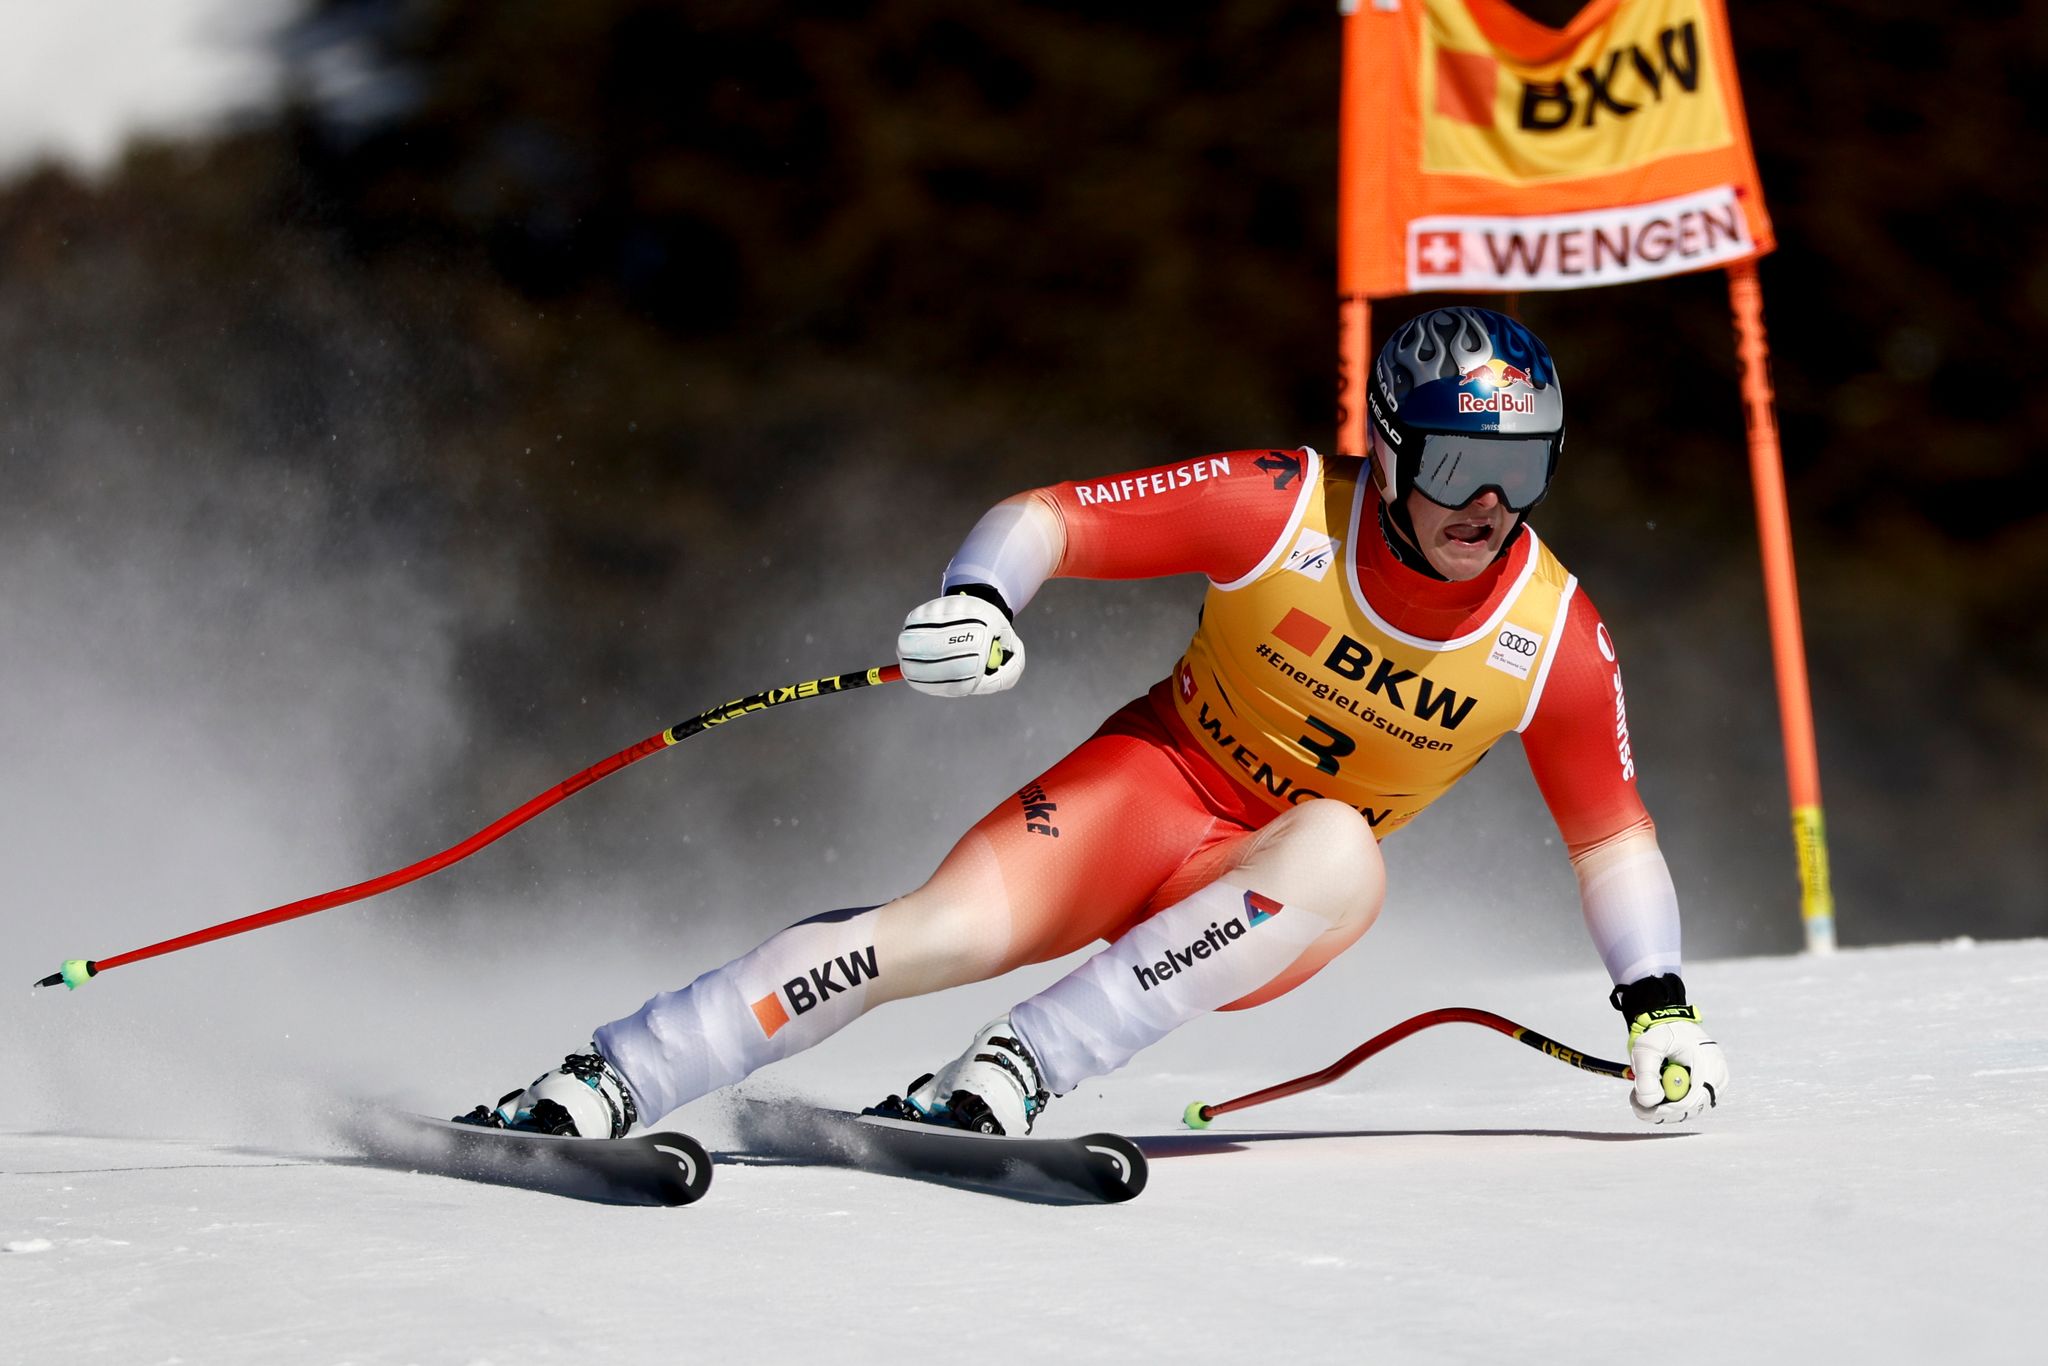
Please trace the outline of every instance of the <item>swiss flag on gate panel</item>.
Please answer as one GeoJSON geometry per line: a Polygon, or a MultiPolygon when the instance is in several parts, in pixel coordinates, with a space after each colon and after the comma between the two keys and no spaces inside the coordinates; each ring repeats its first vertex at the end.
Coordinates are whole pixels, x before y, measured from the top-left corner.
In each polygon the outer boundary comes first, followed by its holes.
{"type": "Polygon", "coordinates": [[[1458,275],[1463,269],[1461,234],[1455,232],[1436,231],[1419,233],[1416,241],[1418,275],[1458,275]]]}

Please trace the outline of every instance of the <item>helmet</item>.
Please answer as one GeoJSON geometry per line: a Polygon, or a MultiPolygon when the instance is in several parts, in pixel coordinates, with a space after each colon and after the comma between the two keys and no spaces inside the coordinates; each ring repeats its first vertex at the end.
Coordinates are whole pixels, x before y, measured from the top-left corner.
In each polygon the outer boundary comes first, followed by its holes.
{"type": "Polygon", "coordinates": [[[1387,503],[1398,505],[1411,487],[1445,507],[1461,507],[1487,488],[1495,489],[1508,509],[1524,513],[1541,500],[1555,471],[1565,435],[1561,388],[1550,352],[1528,328],[1501,313],[1475,307],[1453,307],[1426,312],[1400,327],[1379,350],[1368,395],[1375,457],[1383,465],[1380,486],[1387,503]]]}

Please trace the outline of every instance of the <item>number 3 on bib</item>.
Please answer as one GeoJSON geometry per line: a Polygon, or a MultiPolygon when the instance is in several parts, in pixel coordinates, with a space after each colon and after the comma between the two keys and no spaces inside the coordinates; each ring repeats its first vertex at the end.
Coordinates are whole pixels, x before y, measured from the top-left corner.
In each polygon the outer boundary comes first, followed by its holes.
{"type": "Polygon", "coordinates": [[[1336,775],[1339,771],[1339,760],[1356,750],[1355,740],[1314,717],[1303,717],[1307,725],[1323,733],[1328,739],[1322,742],[1310,736],[1301,736],[1296,742],[1310,754],[1317,758],[1317,770],[1326,775],[1336,775]]]}

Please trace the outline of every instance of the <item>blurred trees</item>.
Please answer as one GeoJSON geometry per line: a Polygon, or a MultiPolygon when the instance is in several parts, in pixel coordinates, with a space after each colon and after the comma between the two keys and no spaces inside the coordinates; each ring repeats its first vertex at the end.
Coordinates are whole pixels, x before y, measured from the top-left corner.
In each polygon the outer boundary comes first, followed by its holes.
{"type": "MultiPolygon", "coordinates": [[[[744,649],[689,605],[738,582],[796,597],[823,574],[921,587],[980,506],[1018,487],[1218,448],[1329,440],[1337,28],[1327,6],[1244,0],[1172,11],[1076,4],[965,7],[922,0],[793,4],[318,0],[286,38],[296,95],[277,120],[194,146],[142,146],[103,184],[44,169],[0,193],[0,420],[17,508],[87,463],[96,426],[146,411],[165,458],[278,462],[327,485],[356,516],[335,552],[409,554],[452,595],[481,713],[504,733],[554,735],[568,698],[672,706],[676,651],[744,649]],[[901,528],[843,525],[830,500],[878,484],[900,491],[924,520],[911,565],[901,528]]],[[[1847,936],[2040,930],[2048,734],[2038,701],[2048,650],[2022,622],[2048,570],[2048,517],[2020,480],[2041,439],[2006,365],[2041,343],[2048,268],[2035,246],[2048,183],[2021,168],[2045,118],[2030,93],[2045,27],[2012,2],[1974,6],[1967,23],[1891,0],[1734,8],[1751,121],[1783,248],[1764,268],[1847,936]],[[1955,856],[1937,870],[1909,858],[1930,840],[1955,856]]],[[[1702,866],[1724,840],[1768,851],[1737,895],[1768,904],[1755,943],[1790,943],[1777,895],[1792,882],[1733,364],[1719,276],[1520,302],[1563,361],[1574,434],[1561,486],[1539,518],[1622,634],[1668,842],[1702,866]]],[[[592,748],[619,736],[615,709],[589,725],[592,748]]],[[[465,779],[502,794],[502,773],[465,779]]]]}

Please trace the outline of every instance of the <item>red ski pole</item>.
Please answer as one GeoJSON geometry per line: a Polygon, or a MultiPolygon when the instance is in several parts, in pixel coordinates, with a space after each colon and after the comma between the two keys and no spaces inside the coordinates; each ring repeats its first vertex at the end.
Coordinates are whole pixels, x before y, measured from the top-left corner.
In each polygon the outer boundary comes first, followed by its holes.
{"type": "MultiPolygon", "coordinates": [[[[1566,1047],[1537,1032],[1489,1011],[1453,1006],[1425,1012],[1389,1028],[1321,1070],[1223,1102],[1211,1104],[1191,1102],[1182,1118],[1189,1128],[1206,1128],[1217,1116],[1327,1085],[1342,1077],[1370,1057],[1416,1033],[1443,1023],[1464,1022],[1486,1026],[1581,1070],[1632,1081],[1634,1074],[1629,1065],[1593,1057],[1566,1047]]],[[[1689,1088],[1689,1077],[1678,1063],[1667,1064],[1663,1077],[1667,1096],[1680,1099],[1689,1088]]]]}
{"type": "Polygon", "coordinates": [[[753,712],[799,700],[893,682],[901,678],[900,667],[892,664],[766,690],[719,705],[670,727],[587,768],[533,798],[462,841],[438,853],[372,879],[216,925],[104,959],[68,959],[59,971],[34,983],[39,988],[62,984],[73,990],[101,972],[361,900],[413,882],[465,858],[558,803],[628,765],[712,727],[753,712]]]}

